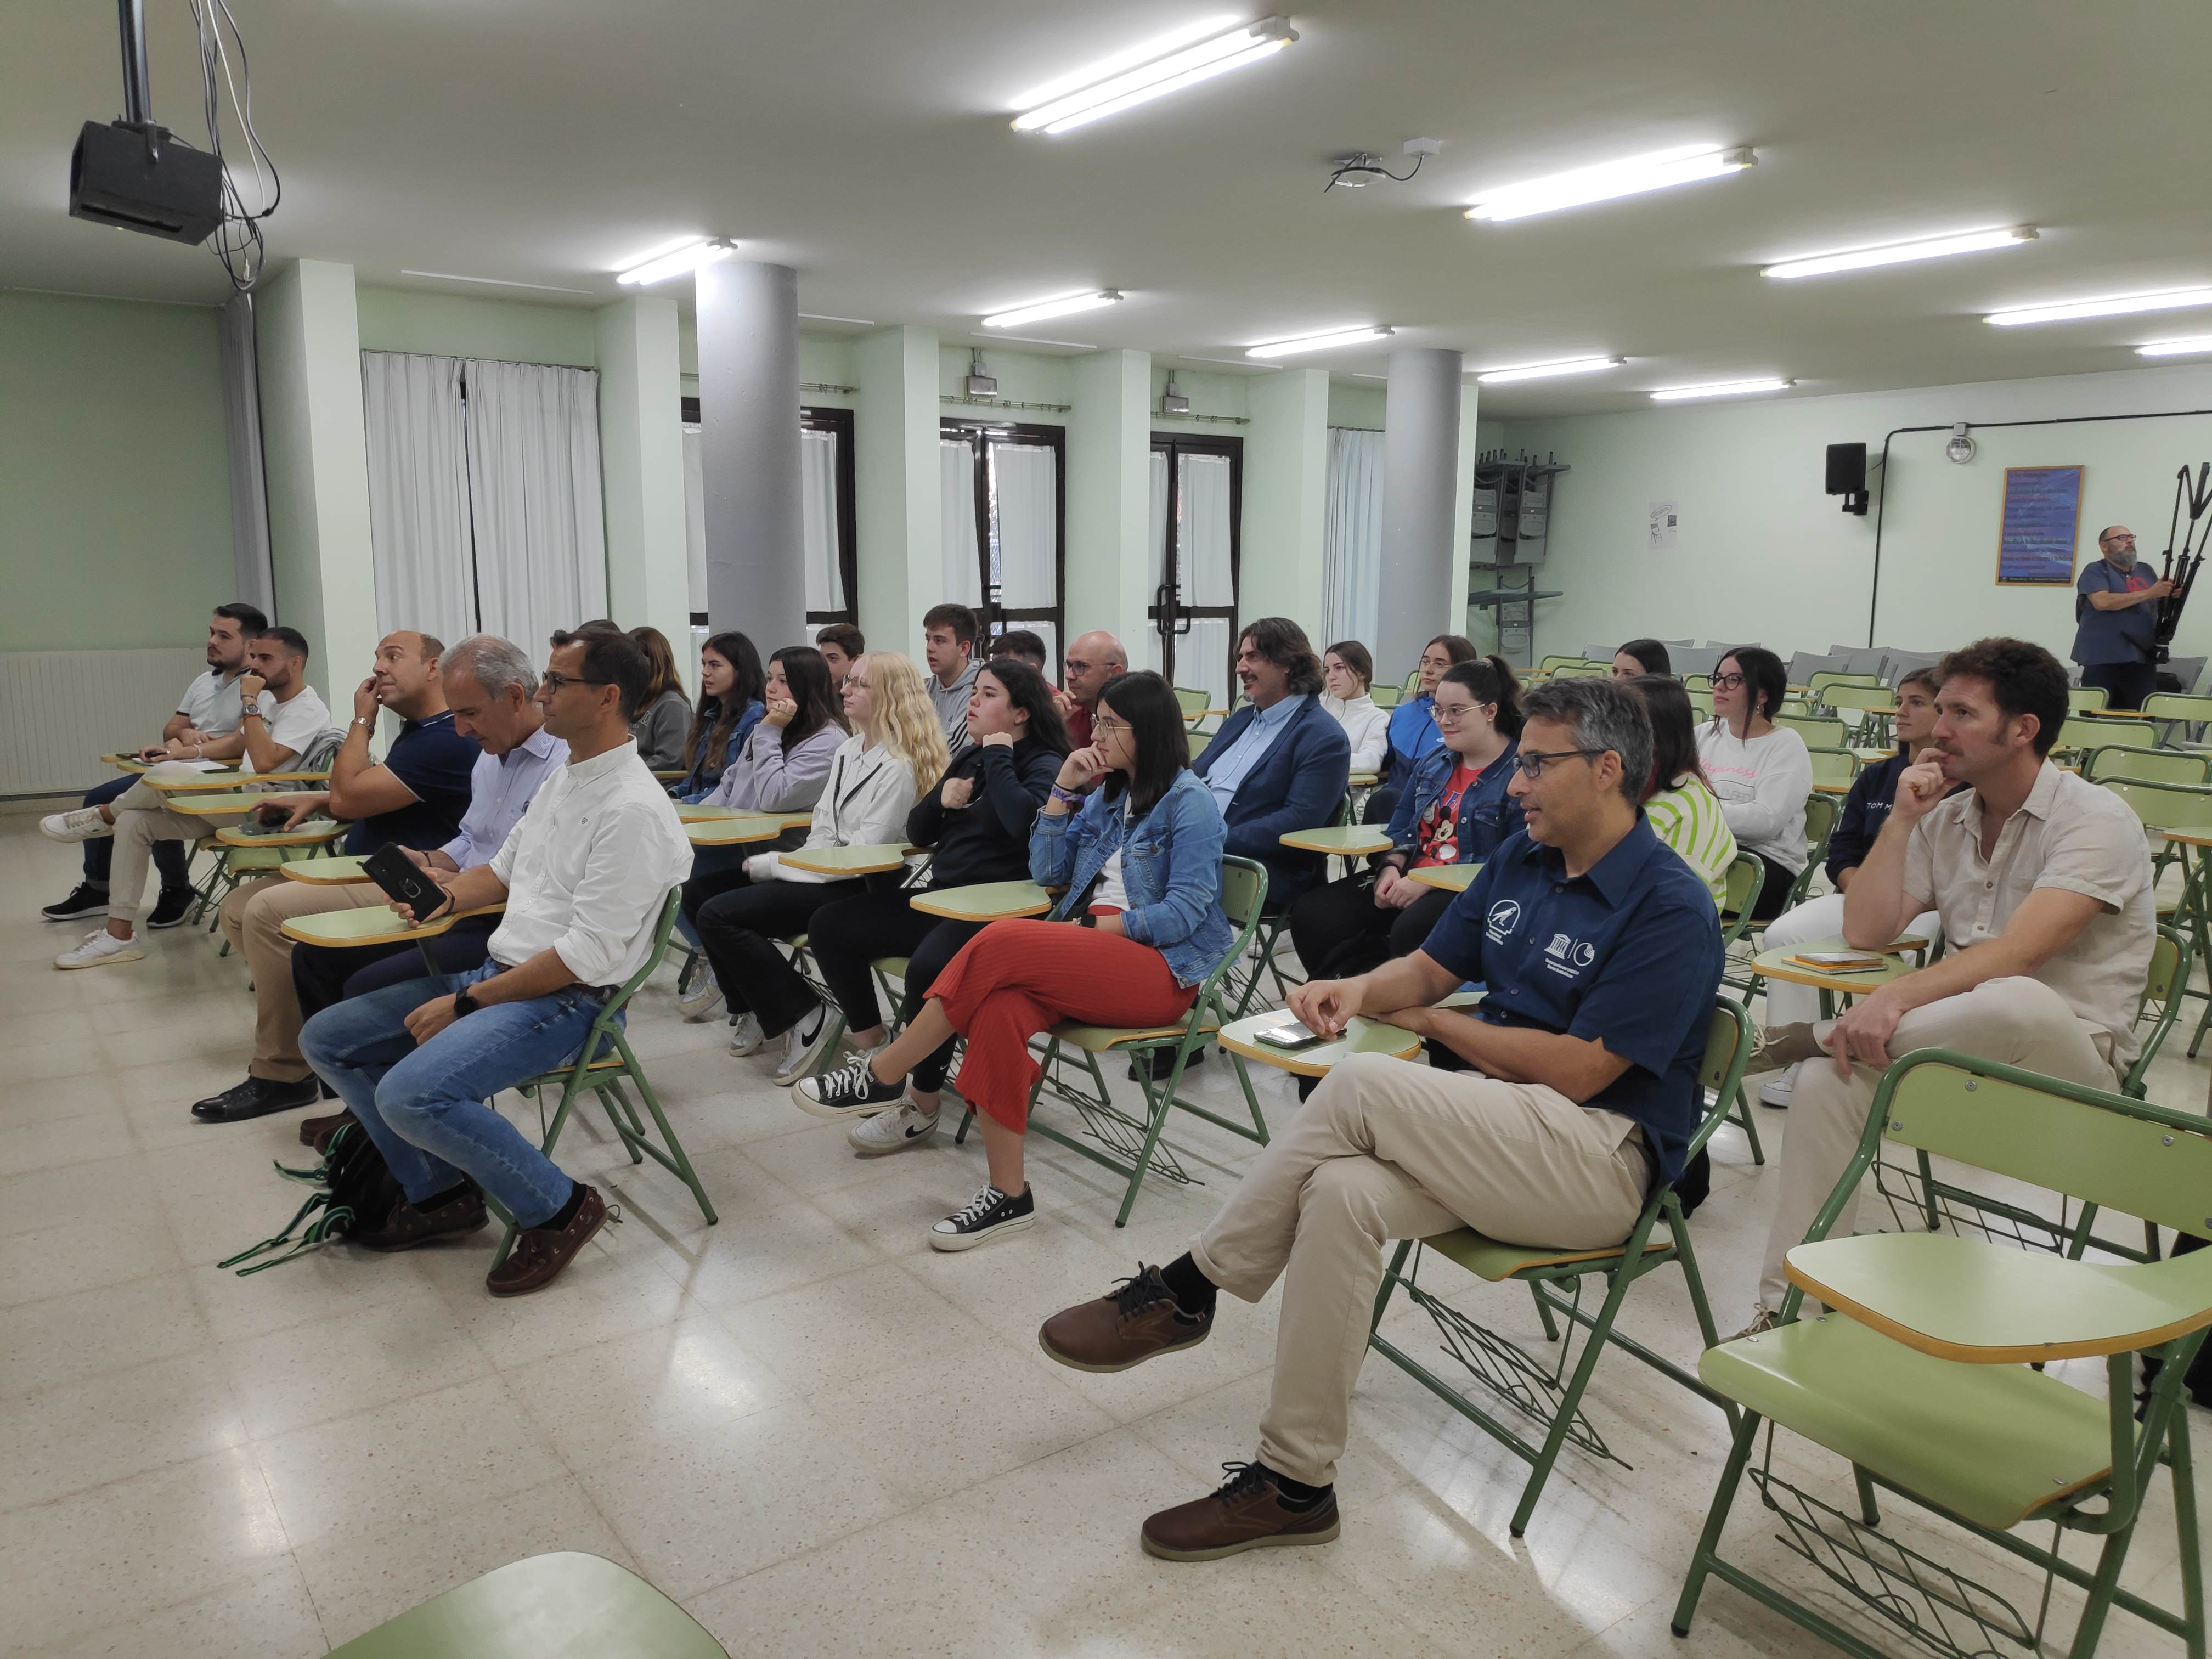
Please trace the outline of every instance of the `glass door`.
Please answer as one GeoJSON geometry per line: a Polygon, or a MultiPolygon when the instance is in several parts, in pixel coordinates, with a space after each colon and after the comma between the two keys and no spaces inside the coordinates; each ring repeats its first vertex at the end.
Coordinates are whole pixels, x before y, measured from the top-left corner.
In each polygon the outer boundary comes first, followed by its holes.
{"type": "Polygon", "coordinates": [[[1231,706],[1238,611],[1241,505],[1242,439],[1155,434],[1152,443],[1151,597],[1148,611],[1161,671],[1173,684],[1206,690],[1216,708],[1231,706]]]}
{"type": "Polygon", "coordinates": [[[1061,428],[1025,425],[945,422],[940,427],[945,597],[977,610],[987,641],[1014,629],[1032,631],[1042,637],[1049,662],[1057,661],[1063,645],[1064,504],[1064,449],[1061,428]]]}

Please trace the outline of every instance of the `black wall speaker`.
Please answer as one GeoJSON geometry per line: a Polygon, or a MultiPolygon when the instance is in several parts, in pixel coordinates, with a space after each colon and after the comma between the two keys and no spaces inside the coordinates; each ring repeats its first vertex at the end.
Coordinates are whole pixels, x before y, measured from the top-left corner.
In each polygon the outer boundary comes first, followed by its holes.
{"type": "Polygon", "coordinates": [[[1864,442],[1830,444],[1826,448],[1826,493],[1832,495],[1856,494],[1866,489],[1868,447],[1864,442]]]}

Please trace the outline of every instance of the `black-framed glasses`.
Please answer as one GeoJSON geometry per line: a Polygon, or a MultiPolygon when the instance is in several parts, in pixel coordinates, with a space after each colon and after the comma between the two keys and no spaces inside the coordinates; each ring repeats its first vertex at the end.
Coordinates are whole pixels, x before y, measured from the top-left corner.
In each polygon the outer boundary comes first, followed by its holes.
{"type": "Polygon", "coordinates": [[[606,680],[568,677],[548,671],[540,675],[540,682],[549,696],[557,695],[564,688],[573,685],[603,687],[613,683],[606,680]]]}
{"type": "Polygon", "coordinates": [[[1711,689],[1735,689],[1744,685],[1747,678],[1741,672],[1714,675],[1711,680],[1711,689]]]}
{"type": "Polygon", "coordinates": [[[1524,750],[1516,752],[1515,763],[1520,772],[1533,781],[1540,779],[1547,763],[1571,757],[1594,758],[1610,750],[1584,747],[1553,751],[1531,751],[1524,750]]]}

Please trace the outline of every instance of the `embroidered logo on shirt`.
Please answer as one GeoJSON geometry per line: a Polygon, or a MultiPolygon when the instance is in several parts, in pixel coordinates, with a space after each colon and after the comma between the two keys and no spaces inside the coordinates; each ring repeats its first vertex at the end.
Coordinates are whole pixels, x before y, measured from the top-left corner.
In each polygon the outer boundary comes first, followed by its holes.
{"type": "Polygon", "coordinates": [[[1595,947],[1587,941],[1579,941],[1563,933],[1555,933],[1545,951],[1547,968],[1565,977],[1574,978],[1582,969],[1589,967],[1595,960],[1595,947]]]}
{"type": "Polygon", "coordinates": [[[1517,926],[1522,915],[1522,906],[1517,901],[1504,900],[1493,904],[1487,915],[1486,931],[1486,937],[1493,942],[1504,942],[1517,926]]]}

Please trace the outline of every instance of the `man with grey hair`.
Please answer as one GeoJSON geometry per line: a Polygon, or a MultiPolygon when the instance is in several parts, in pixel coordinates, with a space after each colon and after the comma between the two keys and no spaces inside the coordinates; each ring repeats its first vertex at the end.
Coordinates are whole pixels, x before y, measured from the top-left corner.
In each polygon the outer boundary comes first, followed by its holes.
{"type": "Polygon", "coordinates": [[[1112,1293],[1056,1314],[1039,1333],[1045,1352],[1076,1369],[1110,1372],[1203,1340],[1211,1331],[1218,1287],[1255,1304],[1283,1279],[1274,1380],[1255,1458],[1212,1495],[1152,1516],[1140,1534],[1146,1552],[1169,1559],[1205,1560],[1258,1547],[1328,1542],[1340,1529],[1332,1480],[1348,1432],[1348,1400],[1364,1353],[1386,1241],[1427,1237],[1467,1225],[1505,1243],[1580,1250],[1617,1246],[1632,1231],[1654,1182],[1679,1176],[1702,1102],[1697,1077],[1723,958],[1717,915],[1704,881],[1650,829],[1638,805],[1652,764],[1650,723],[1638,694],[1607,681],[1574,679],[1530,693],[1510,793],[1522,805],[1526,830],[1504,842],[1416,952],[1354,979],[1307,983],[1291,993],[1290,1010],[1313,1031],[1333,1036],[1359,1014],[1427,1038],[1435,1066],[1363,1054],[1338,1064],[1186,1255],[1163,1267],[1145,1266],[1112,1293]],[[1486,985],[1476,1007],[1448,1011],[1434,1006],[1466,981],[1486,985]]]}
{"type": "MultiPolygon", "coordinates": [[[[456,836],[432,851],[407,850],[408,856],[441,884],[455,872],[489,862],[544,781],[566,763],[568,744],[544,730],[544,710],[536,699],[539,677],[526,652],[498,635],[477,635],[449,647],[441,661],[442,681],[456,731],[482,749],[471,775],[470,803],[456,836]]],[[[411,943],[354,948],[299,945],[292,951],[290,976],[302,1021],[339,1000],[422,975],[421,949],[411,943]]],[[[497,916],[466,920],[428,943],[441,972],[462,972],[483,963],[497,916]]],[[[303,1139],[327,1131],[337,1119],[307,1119],[302,1125],[303,1139]]]]}

